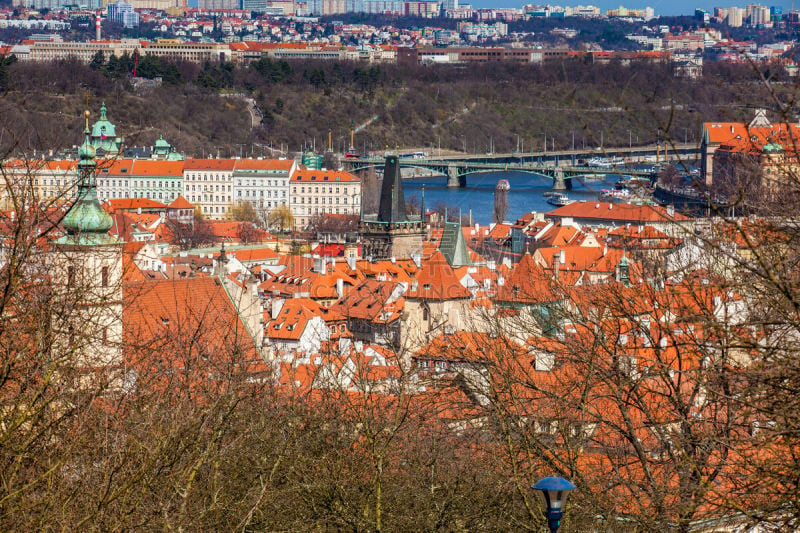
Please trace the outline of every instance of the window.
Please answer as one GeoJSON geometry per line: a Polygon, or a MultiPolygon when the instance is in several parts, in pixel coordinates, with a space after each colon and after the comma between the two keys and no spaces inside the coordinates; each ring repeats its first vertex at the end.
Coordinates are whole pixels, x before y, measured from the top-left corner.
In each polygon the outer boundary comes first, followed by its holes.
{"type": "Polygon", "coordinates": [[[68,268],[67,275],[67,282],[69,286],[74,285],[75,279],[75,270],[73,266],[69,266],[68,268]]]}
{"type": "Polygon", "coordinates": [[[109,276],[109,271],[108,266],[103,266],[101,270],[101,285],[102,287],[106,287],[108,286],[109,276]]]}

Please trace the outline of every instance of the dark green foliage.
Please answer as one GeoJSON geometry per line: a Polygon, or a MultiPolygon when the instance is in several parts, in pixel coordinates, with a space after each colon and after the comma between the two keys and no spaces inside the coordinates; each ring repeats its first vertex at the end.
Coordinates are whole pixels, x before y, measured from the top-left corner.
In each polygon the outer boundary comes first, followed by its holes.
{"type": "Polygon", "coordinates": [[[17,57],[13,54],[9,56],[4,56],[0,55],[0,91],[7,91],[10,87],[10,78],[8,70],[10,66],[17,62],[17,57]]]}
{"type": "Polygon", "coordinates": [[[102,51],[98,50],[95,54],[90,62],[89,67],[93,70],[99,70],[105,66],[105,59],[104,55],[102,51]]]}
{"type": "Polygon", "coordinates": [[[266,56],[249,64],[250,69],[258,73],[264,79],[276,83],[284,81],[292,72],[292,68],[286,60],[274,61],[266,56]]]}

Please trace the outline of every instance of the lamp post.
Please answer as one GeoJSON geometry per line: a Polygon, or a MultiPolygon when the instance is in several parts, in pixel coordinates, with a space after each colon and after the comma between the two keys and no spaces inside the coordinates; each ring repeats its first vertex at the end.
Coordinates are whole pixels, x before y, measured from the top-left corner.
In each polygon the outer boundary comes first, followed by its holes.
{"type": "Polygon", "coordinates": [[[556,477],[547,477],[538,481],[533,485],[533,489],[541,491],[545,505],[545,513],[548,521],[548,525],[551,533],[556,533],[560,527],[560,522],[563,517],[568,492],[576,488],[574,484],[564,478],[556,477]]]}

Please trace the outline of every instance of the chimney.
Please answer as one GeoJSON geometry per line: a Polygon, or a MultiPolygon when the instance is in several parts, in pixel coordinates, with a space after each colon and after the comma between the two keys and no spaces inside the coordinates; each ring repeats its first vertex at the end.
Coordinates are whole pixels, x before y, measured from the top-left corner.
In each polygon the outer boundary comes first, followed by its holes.
{"type": "Polygon", "coordinates": [[[555,254],[553,258],[553,278],[554,280],[558,280],[561,261],[560,260],[560,256],[559,254],[555,254]]]}
{"type": "Polygon", "coordinates": [[[667,215],[670,217],[674,217],[675,212],[674,210],[674,206],[672,205],[668,205],[666,209],[667,215]]]}
{"type": "Polygon", "coordinates": [[[336,290],[338,298],[342,299],[343,295],[343,279],[339,277],[336,281],[336,290]]]}
{"type": "Polygon", "coordinates": [[[354,256],[348,255],[346,258],[346,262],[348,266],[349,269],[354,271],[356,268],[356,259],[354,256]]]}
{"type": "Polygon", "coordinates": [[[100,42],[101,38],[101,19],[99,15],[96,15],[96,25],[95,27],[96,31],[95,40],[100,42]]]}
{"type": "Polygon", "coordinates": [[[326,262],[325,258],[315,254],[313,257],[313,270],[315,273],[326,274],[326,262]]]}
{"type": "Polygon", "coordinates": [[[285,302],[285,300],[281,298],[277,298],[272,300],[271,305],[271,317],[274,321],[279,314],[285,302]]]}
{"type": "Polygon", "coordinates": [[[421,268],[421,255],[416,253],[412,254],[411,253],[411,258],[417,268],[421,268]]]}

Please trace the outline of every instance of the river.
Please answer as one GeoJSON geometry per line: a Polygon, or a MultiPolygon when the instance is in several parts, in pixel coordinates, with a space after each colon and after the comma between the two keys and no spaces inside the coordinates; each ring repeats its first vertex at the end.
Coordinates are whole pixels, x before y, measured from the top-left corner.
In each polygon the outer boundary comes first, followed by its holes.
{"type": "MultiPolygon", "coordinates": [[[[534,174],[517,172],[475,173],[467,177],[467,188],[446,188],[446,178],[440,176],[408,179],[404,179],[404,191],[407,201],[414,197],[419,198],[424,185],[426,210],[435,209],[440,203],[461,210],[465,216],[472,210],[473,221],[485,225],[491,224],[494,202],[494,193],[498,180],[506,178],[509,182],[508,203],[509,207],[506,219],[512,222],[524,214],[532,211],[547,212],[556,208],[548,203],[543,194],[552,188],[552,179],[534,174]]],[[[612,188],[619,176],[608,176],[608,181],[590,181],[585,184],[573,179],[573,190],[566,192],[570,199],[593,201],[598,199],[602,190],[612,188]]]]}

